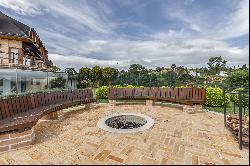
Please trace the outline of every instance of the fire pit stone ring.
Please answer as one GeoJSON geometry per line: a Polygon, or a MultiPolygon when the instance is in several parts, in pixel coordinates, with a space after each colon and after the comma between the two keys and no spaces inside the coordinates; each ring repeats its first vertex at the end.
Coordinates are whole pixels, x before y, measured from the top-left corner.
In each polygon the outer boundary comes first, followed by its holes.
{"type": "Polygon", "coordinates": [[[154,120],[150,117],[146,115],[138,113],[114,113],[116,114],[109,115],[99,120],[97,124],[98,127],[106,131],[116,133],[131,133],[140,132],[150,128],[154,124],[154,120]]]}

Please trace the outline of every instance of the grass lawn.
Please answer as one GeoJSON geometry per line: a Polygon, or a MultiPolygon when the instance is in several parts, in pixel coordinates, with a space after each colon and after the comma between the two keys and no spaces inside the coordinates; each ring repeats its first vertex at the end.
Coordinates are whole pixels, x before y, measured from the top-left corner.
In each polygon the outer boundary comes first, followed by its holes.
{"type": "MultiPolygon", "coordinates": [[[[210,107],[204,106],[204,108],[210,111],[212,111],[220,113],[224,113],[224,107],[210,107]]],[[[227,107],[227,114],[234,114],[234,106],[233,102],[232,103],[231,101],[227,107]]],[[[239,108],[236,104],[235,107],[235,113],[239,114],[237,113],[239,113],[239,108]]],[[[245,108],[245,114],[248,115],[249,115],[249,109],[247,108],[245,108]]],[[[243,109],[243,114],[244,112],[244,107],[243,109]]]]}
{"type": "MultiPolygon", "coordinates": [[[[204,106],[203,108],[208,110],[211,111],[217,112],[220,113],[224,113],[224,108],[222,107],[210,107],[204,106]]],[[[227,114],[234,114],[234,106],[233,102],[230,102],[228,106],[227,107],[227,114]]],[[[131,100],[133,101],[123,100],[119,101],[122,102],[129,102],[136,103],[145,102],[142,100],[137,101],[131,100]]],[[[99,103],[107,103],[109,102],[108,99],[100,99],[96,102],[99,103]]],[[[156,105],[168,105],[175,106],[175,104],[167,103],[165,102],[161,103],[157,102],[156,105]]],[[[239,108],[236,104],[235,107],[235,113],[237,113],[238,115],[239,109],[239,108]]],[[[245,108],[245,114],[248,115],[249,115],[249,109],[247,108],[245,108]]],[[[244,112],[244,107],[243,109],[243,114],[244,112]]],[[[176,106],[178,106],[177,104],[176,106]]]]}
{"type": "Polygon", "coordinates": [[[109,103],[109,100],[107,99],[98,99],[97,102],[97,104],[102,103],[109,103]]]}

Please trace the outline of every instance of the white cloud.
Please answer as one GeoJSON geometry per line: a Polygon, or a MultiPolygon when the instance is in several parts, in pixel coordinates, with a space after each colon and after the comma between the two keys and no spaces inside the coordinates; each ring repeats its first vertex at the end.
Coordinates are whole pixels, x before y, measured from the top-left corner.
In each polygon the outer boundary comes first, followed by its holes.
{"type": "Polygon", "coordinates": [[[70,21],[75,23],[71,26],[76,26],[86,30],[86,28],[95,32],[102,33],[111,33],[111,26],[110,28],[111,21],[107,20],[105,16],[110,14],[113,12],[104,3],[98,2],[94,7],[90,2],[92,1],[81,1],[81,3],[75,4],[71,1],[47,0],[35,0],[37,1],[29,0],[0,0],[0,6],[5,8],[10,9],[21,15],[27,15],[31,16],[42,15],[45,11],[50,13],[53,16],[57,17],[63,21],[67,21],[67,17],[72,20],[70,21]],[[103,8],[106,10],[101,10],[103,8]]]}
{"type": "Polygon", "coordinates": [[[225,39],[237,37],[249,34],[249,0],[241,0],[241,1],[237,7],[237,8],[232,14],[229,18],[230,18],[229,20],[218,29],[218,35],[223,36],[221,37],[225,39]]]}
{"type": "Polygon", "coordinates": [[[171,40],[151,40],[145,41],[115,40],[98,40],[94,41],[92,40],[81,43],[87,48],[82,48],[84,49],[88,48],[88,54],[81,54],[81,51],[77,52],[75,56],[65,56],[61,55],[60,57],[50,54],[51,59],[58,64],[65,65],[63,66],[73,65],[77,68],[84,66],[90,67],[95,65],[106,66],[111,66],[121,68],[127,68],[131,64],[135,63],[139,63],[147,67],[165,66],[169,66],[173,63],[180,65],[189,66],[190,64],[198,66],[201,64],[205,65],[208,61],[209,57],[214,56],[222,56],[226,60],[230,62],[236,62],[240,64],[244,64],[249,58],[248,54],[249,50],[249,47],[241,48],[231,46],[227,43],[222,41],[201,38],[197,39],[186,39],[185,41],[177,39],[172,38],[171,40]],[[93,52],[99,56],[95,59],[90,56],[93,52]],[[105,54],[105,58],[101,57],[105,54]]]}
{"type": "MultiPolygon", "coordinates": [[[[249,46],[243,48],[231,46],[223,40],[227,38],[237,37],[248,33],[249,27],[249,13],[248,0],[241,1],[236,10],[218,25],[212,24],[204,15],[203,11],[198,12],[193,15],[188,15],[185,10],[178,8],[172,8],[164,11],[171,17],[182,21],[187,27],[184,26],[178,30],[173,27],[164,31],[157,31],[145,23],[122,19],[122,18],[117,21],[112,20],[109,16],[113,14],[111,8],[102,1],[96,1],[99,3],[94,4],[89,1],[83,1],[75,5],[73,1],[59,1],[39,0],[35,1],[25,0],[0,0],[0,6],[13,10],[20,14],[27,15],[42,15],[45,10],[49,15],[48,19],[40,16],[38,20],[26,19],[28,25],[36,25],[38,33],[43,41],[49,52],[49,58],[57,65],[62,68],[69,67],[74,67],[78,69],[83,66],[91,67],[95,65],[106,66],[111,66],[121,68],[127,68],[130,64],[139,63],[147,67],[165,66],[169,66],[173,63],[179,65],[196,66],[205,65],[211,56],[221,56],[232,64],[236,63],[241,64],[247,63],[249,58],[249,46]],[[127,28],[139,30],[143,33],[137,36],[129,34],[127,28]],[[116,31],[118,27],[119,32],[116,31]],[[194,30],[196,35],[194,36],[194,30]]],[[[133,1],[124,2],[123,6],[129,6],[133,7],[133,1]]],[[[187,0],[185,5],[192,5],[196,2],[192,0],[187,0]]],[[[140,5],[137,4],[137,8],[141,8],[146,4],[140,5]]]]}
{"type": "Polygon", "coordinates": [[[82,67],[92,67],[96,65],[102,66],[103,67],[107,67],[111,66],[116,67],[121,67],[128,66],[128,64],[126,61],[106,60],[99,60],[92,58],[88,58],[84,56],[75,56],[67,55],[53,54],[49,54],[50,59],[54,62],[54,66],[55,65],[63,69],[63,68],[68,67],[73,67],[77,69],[79,69],[82,67]]]}
{"type": "Polygon", "coordinates": [[[1,0],[0,2],[0,6],[1,6],[5,8],[10,9],[14,11],[19,14],[24,15],[41,15],[42,13],[42,11],[40,7],[35,3],[33,2],[35,1],[29,0],[1,0]]]}
{"type": "MultiPolygon", "coordinates": [[[[199,8],[192,8],[193,10],[187,7],[185,7],[177,3],[172,6],[166,5],[163,8],[163,14],[166,19],[172,18],[185,24],[186,25],[182,28],[186,28],[194,31],[199,32],[200,35],[204,37],[223,40],[233,38],[239,37],[243,35],[249,35],[249,0],[238,0],[238,5],[234,7],[236,9],[232,12],[228,12],[223,16],[221,16],[215,12],[219,13],[218,8],[212,6],[209,8],[204,10],[199,8]]],[[[190,4],[188,0],[183,3],[186,4],[190,4]]],[[[192,5],[193,1],[190,1],[192,5]]]]}

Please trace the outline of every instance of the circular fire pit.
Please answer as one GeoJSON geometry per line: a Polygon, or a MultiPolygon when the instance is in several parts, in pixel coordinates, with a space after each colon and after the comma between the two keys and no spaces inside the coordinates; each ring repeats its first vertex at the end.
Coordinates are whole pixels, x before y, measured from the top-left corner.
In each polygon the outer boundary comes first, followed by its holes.
{"type": "Polygon", "coordinates": [[[115,113],[117,114],[110,115],[103,118],[99,120],[98,124],[98,127],[106,131],[118,133],[129,133],[142,131],[148,129],[154,124],[154,120],[151,118],[145,115],[136,113],[115,113]]]}

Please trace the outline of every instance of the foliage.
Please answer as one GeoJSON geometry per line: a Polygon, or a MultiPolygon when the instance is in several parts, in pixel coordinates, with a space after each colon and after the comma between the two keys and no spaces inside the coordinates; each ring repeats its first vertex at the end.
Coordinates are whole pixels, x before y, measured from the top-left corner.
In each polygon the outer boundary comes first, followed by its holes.
{"type": "Polygon", "coordinates": [[[56,72],[62,70],[60,68],[56,66],[53,66],[50,68],[52,72],[56,72]]]}
{"type": "Polygon", "coordinates": [[[61,89],[65,88],[66,79],[64,77],[60,76],[50,81],[50,85],[52,89],[55,88],[63,88],[61,89]]]}
{"type": "MultiPolygon", "coordinates": [[[[99,100],[100,99],[105,99],[109,98],[107,96],[108,90],[108,86],[101,86],[101,87],[97,89],[96,94],[99,100]]],[[[143,86],[137,86],[131,85],[123,86],[119,85],[115,85],[115,86],[112,87],[115,88],[143,88],[143,86]]]]}
{"type": "MultiPolygon", "coordinates": [[[[222,107],[224,105],[223,90],[221,88],[215,87],[206,87],[206,93],[205,106],[214,107],[222,107]]],[[[227,94],[226,97],[226,104],[228,104],[230,100],[230,95],[227,94]]]]}
{"type": "Polygon", "coordinates": [[[98,99],[106,99],[109,97],[107,95],[108,91],[108,87],[107,86],[103,86],[99,88],[98,88],[96,92],[96,95],[98,99]]]}
{"type": "Polygon", "coordinates": [[[230,86],[243,86],[247,84],[249,84],[249,70],[245,69],[239,69],[241,70],[237,70],[233,72],[230,72],[226,80],[227,85],[230,86]]]}
{"type": "Polygon", "coordinates": [[[65,72],[68,76],[68,79],[71,80],[77,80],[78,74],[75,70],[74,68],[67,68],[66,67],[65,72]]]}
{"type": "Polygon", "coordinates": [[[143,88],[145,86],[136,86],[132,85],[128,85],[125,87],[122,88],[143,88]]]}
{"type": "Polygon", "coordinates": [[[85,88],[90,86],[91,76],[92,78],[91,69],[84,67],[85,68],[81,68],[79,71],[78,77],[78,81],[77,88],[85,88]]]}
{"type": "MultiPolygon", "coordinates": [[[[222,71],[229,73],[236,71],[237,69],[230,67],[226,67],[226,61],[221,58],[223,57],[210,57],[208,64],[208,68],[206,67],[189,69],[186,67],[173,64],[169,67],[157,67],[154,69],[149,69],[139,64],[131,64],[128,70],[119,70],[111,67],[107,67],[103,68],[99,66],[95,66],[92,68],[81,68],[78,75],[78,87],[81,88],[90,87],[111,86],[118,85],[125,86],[130,85],[137,86],[141,85],[147,87],[160,87],[165,86],[170,87],[183,86],[187,86],[192,84],[196,86],[207,84],[206,82],[210,77],[213,78],[218,74],[222,71]]],[[[208,84],[215,87],[218,86],[220,87],[224,80],[219,79],[219,82],[214,81],[214,83],[212,78],[212,82],[208,84]]],[[[248,69],[247,65],[243,65],[241,69],[248,69]]]]}
{"type": "Polygon", "coordinates": [[[220,73],[220,71],[225,71],[226,69],[226,65],[227,61],[223,60],[221,56],[217,57],[213,57],[209,58],[209,62],[206,64],[208,64],[209,72],[211,75],[216,75],[220,73]]]}
{"type": "MultiPolygon", "coordinates": [[[[239,95],[237,94],[233,94],[230,96],[230,100],[235,103],[237,104],[235,105],[239,105],[239,95]]],[[[242,104],[244,108],[249,108],[249,100],[243,100],[243,103],[242,104]]],[[[233,92],[239,92],[245,89],[243,88],[236,88],[238,89],[234,89],[233,92]]],[[[244,94],[243,96],[247,98],[249,98],[249,94],[244,94]]]]}
{"type": "Polygon", "coordinates": [[[25,96],[38,93],[47,93],[58,92],[62,92],[66,90],[69,90],[67,89],[53,88],[55,89],[47,89],[31,90],[19,93],[11,93],[4,95],[6,96],[0,97],[3,98],[8,98],[16,96],[25,96]]]}
{"type": "Polygon", "coordinates": [[[118,75],[118,69],[116,69],[109,67],[105,67],[107,68],[103,68],[102,71],[102,84],[107,85],[109,85],[110,86],[113,80],[116,80],[118,75]]]}
{"type": "Polygon", "coordinates": [[[122,88],[124,87],[120,85],[117,85],[113,86],[113,88],[122,88]]]}
{"type": "Polygon", "coordinates": [[[99,66],[94,66],[91,71],[91,76],[92,86],[94,87],[98,87],[100,86],[100,82],[103,78],[102,68],[99,66]]]}

